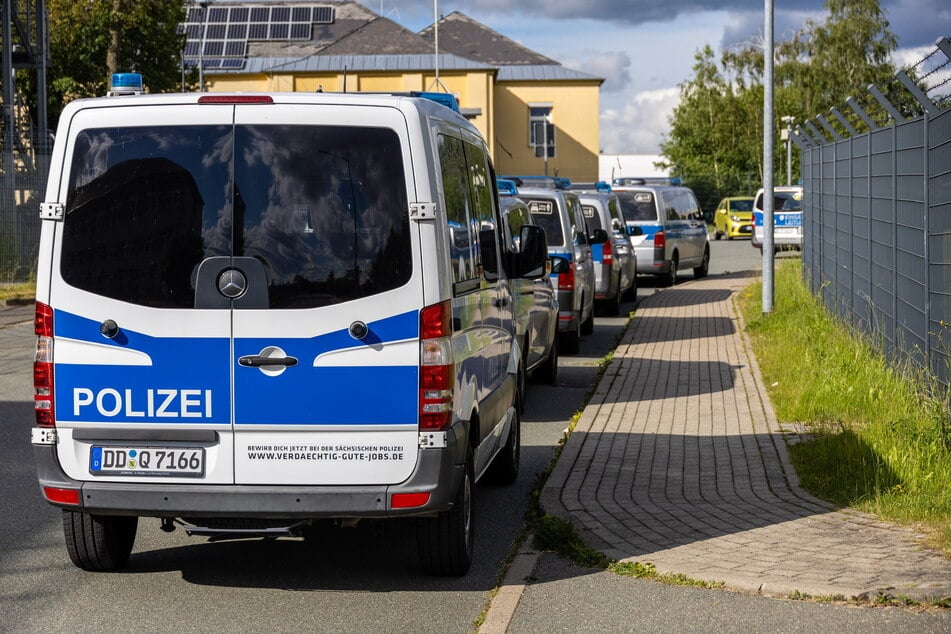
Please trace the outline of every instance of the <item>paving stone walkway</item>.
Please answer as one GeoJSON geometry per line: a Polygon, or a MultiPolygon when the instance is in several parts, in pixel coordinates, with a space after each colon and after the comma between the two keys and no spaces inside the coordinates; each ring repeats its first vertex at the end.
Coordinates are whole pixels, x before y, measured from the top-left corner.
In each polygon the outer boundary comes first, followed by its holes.
{"type": "Polygon", "coordinates": [[[650,562],[661,572],[681,573],[695,579],[724,582],[727,587],[773,595],[855,596],[902,595],[918,600],[951,596],[951,561],[919,546],[920,534],[856,512],[840,510],[803,492],[788,458],[787,441],[791,437],[777,423],[753,355],[734,306],[734,296],[752,280],[742,274],[686,282],[644,299],[542,492],[544,510],[570,521],[593,547],[618,560],[650,562]]]}

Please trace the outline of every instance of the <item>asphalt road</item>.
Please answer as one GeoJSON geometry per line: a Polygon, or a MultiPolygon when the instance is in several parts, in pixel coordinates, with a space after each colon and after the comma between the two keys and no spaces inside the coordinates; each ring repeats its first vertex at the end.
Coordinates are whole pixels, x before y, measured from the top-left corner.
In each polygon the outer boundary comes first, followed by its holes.
{"type": "MultiPolygon", "coordinates": [[[[487,605],[513,543],[521,529],[533,486],[551,461],[553,450],[596,378],[599,359],[612,350],[627,321],[626,317],[598,317],[594,334],[583,338],[580,354],[561,357],[557,385],[530,384],[523,424],[522,471],[516,484],[505,487],[477,486],[475,563],[467,576],[460,579],[431,578],[418,571],[414,533],[406,522],[363,524],[354,529],[325,531],[309,539],[247,540],[210,543],[178,532],[162,534],[157,520],[140,520],[138,539],[126,570],[98,575],[77,570],[69,561],[63,543],[59,512],[40,499],[29,440],[32,423],[32,324],[6,325],[0,320],[0,474],[0,631],[225,631],[468,632],[487,605]]],[[[781,621],[756,621],[753,617],[773,600],[747,596],[738,604],[731,593],[667,587],[585,571],[565,573],[566,563],[546,555],[538,580],[565,583],[596,580],[603,595],[605,613],[591,614],[586,606],[571,606],[570,589],[550,598],[545,594],[559,586],[540,583],[530,586],[513,631],[609,631],[701,629],[703,625],[757,623],[782,631],[781,621]],[[638,624],[639,606],[661,600],[666,609],[652,611],[651,621],[638,624]],[[611,600],[625,601],[625,607],[612,618],[611,600]],[[565,600],[569,605],[548,610],[550,600],[565,600]],[[704,610],[696,610],[698,592],[704,593],[704,610]]],[[[759,268],[762,257],[746,241],[712,242],[711,275],[759,268]]],[[[808,603],[794,629],[815,629],[830,624],[808,603]]],[[[639,297],[660,288],[641,277],[639,297]]],[[[832,629],[851,623],[847,616],[832,629]]],[[[622,312],[633,310],[634,302],[627,302],[622,312]]]]}

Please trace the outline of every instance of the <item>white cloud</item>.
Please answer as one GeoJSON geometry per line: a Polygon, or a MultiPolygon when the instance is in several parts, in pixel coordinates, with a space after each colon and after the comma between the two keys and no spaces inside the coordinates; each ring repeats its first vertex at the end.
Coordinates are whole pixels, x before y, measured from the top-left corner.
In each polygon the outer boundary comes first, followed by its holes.
{"type": "Polygon", "coordinates": [[[679,88],[674,87],[636,93],[629,102],[616,107],[602,107],[600,126],[603,154],[654,154],[659,152],[658,148],[663,136],[668,128],[668,118],[679,102],[680,92],[679,88]]]}
{"type": "Polygon", "coordinates": [[[578,59],[565,59],[559,60],[563,66],[604,78],[605,80],[601,87],[602,94],[622,91],[630,87],[632,79],[631,74],[632,62],[630,57],[625,51],[589,51],[584,52],[582,57],[578,59]]]}

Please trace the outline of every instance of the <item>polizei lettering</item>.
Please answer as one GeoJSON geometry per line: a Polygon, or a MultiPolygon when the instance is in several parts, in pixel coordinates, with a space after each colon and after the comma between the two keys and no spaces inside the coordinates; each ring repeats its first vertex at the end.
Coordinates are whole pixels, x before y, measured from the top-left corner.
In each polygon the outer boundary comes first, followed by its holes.
{"type": "Polygon", "coordinates": [[[212,389],[149,389],[143,390],[104,388],[97,392],[88,388],[73,388],[73,415],[79,417],[91,408],[106,418],[118,417],[129,418],[212,418],[212,389]]]}

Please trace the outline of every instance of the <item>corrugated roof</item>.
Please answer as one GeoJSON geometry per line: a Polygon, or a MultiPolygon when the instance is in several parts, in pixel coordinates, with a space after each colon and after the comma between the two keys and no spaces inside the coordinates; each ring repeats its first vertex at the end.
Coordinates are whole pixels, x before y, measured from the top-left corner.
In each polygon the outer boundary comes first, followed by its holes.
{"type": "MultiPolygon", "coordinates": [[[[352,71],[401,71],[434,70],[434,55],[412,54],[410,55],[315,55],[304,58],[259,58],[249,59],[243,69],[231,71],[215,71],[214,74],[236,74],[282,72],[341,72],[345,69],[352,71]]],[[[444,70],[482,70],[493,71],[495,67],[449,54],[439,54],[439,69],[444,70]]]]}
{"type": "Polygon", "coordinates": [[[568,81],[572,80],[595,81],[603,82],[604,78],[571,69],[559,65],[542,64],[538,65],[500,65],[497,77],[497,81],[568,81]]]}

